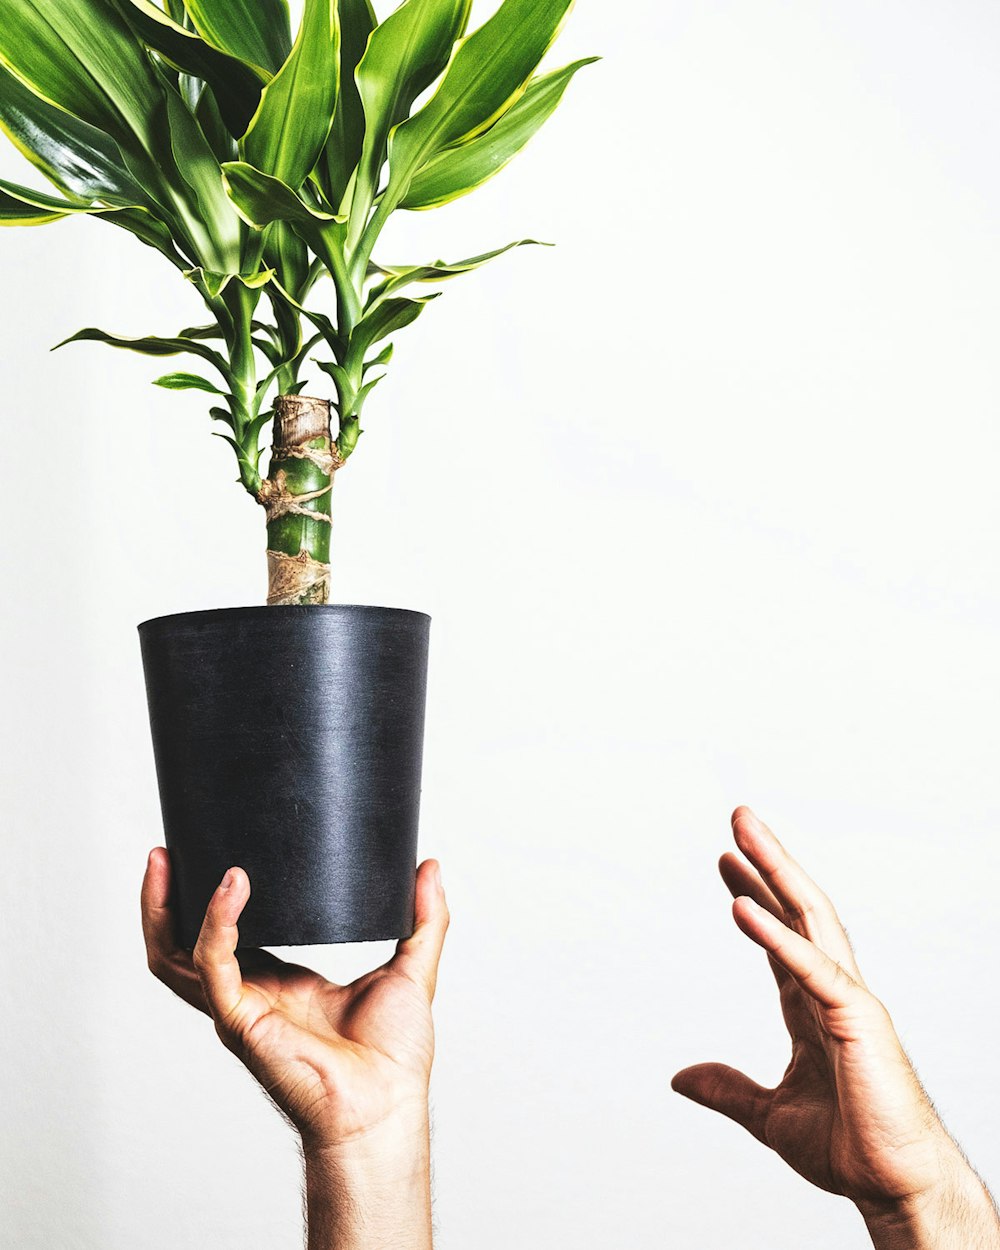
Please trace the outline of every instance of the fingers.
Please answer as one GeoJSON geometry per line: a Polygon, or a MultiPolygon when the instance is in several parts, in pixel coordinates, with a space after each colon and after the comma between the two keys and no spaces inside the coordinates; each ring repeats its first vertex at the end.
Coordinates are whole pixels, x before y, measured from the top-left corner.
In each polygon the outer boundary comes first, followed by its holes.
{"type": "Polygon", "coordinates": [[[176,952],[177,948],[174,936],[173,914],[169,904],[170,880],[170,861],[165,848],[157,847],[150,851],[141,889],[141,907],[142,925],[147,954],[151,957],[165,957],[176,952]]]}
{"type": "Polygon", "coordinates": [[[436,987],[438,967],[450,917],[440,877],[440,867],[436,860],[427,860],[417,869],[415,901],[415,927],[412,936],[399,942],[391,965],[417,981],[426,989],[429,1001],[433,999],[436,987]]]}
{"type": "Polygon", "coordinates": [[[807,938],[796,932],[749,897],[740,897],[733,904],[733,915],[741,931],[766,950],[771,957],[792,976],[805,993],[824,1008],[848,1008],[858,1003],[858,996],[867,992],[848,971],[807,938]]]}
{"type": "MultiPolygon", "coordinates": [[[[783,914],[782,908],[754,869],[732,852],[726,852],[719,861],[719,872],[733,897],[748,896],[780,919],[783,914]]],[[[768,962],[779,989],[783,988],[789,979],[789,974],[770,956],[768,962]]]]}
{"type": "Polygon", "coordinates": [[[673,1089],[689,1099],[724,1115],[738,1123],[760,1141],[766,1144],[766,1126],[768,1110],[773,1091],[767,1090],[739,1071],[720,1063],[702,1063],[682,1070],[675,1075],[671,1083],[673,1089]]]}
{"type": "Polygon", "coordinates": [[[220,1034],[235,1034],[253,1022],[246,1020],[247,1007],[241,968],[235,953],[239,935],[237,923],[250,895],[250,882],[244,870],[234,867],[229,870],[211,898],[193,953],[193,963],[198,973],[207,1002],[220,1034]]]}
{"type": "Polygon", "coordinates": [[[789,920],[802,922],[807,929],[811,925],[815,928],[819,911],[828,909],[832,913],[832,905],[822,892],[785,850],[773,833],[748,807],[741,806],[733,813],[732,826],[735,840],[739,848],[754,866],[789,920]]]}
{"type": "Polygon", "coordinates": [[[784,913],[781,905],[756,871],[737,855],[728,851],[720,858],[718,867],[723,880],[733,897],[748,896],[780,919],[784,913]]]}
{"type": "MultiPolygon", "coordinates": [[[[781,912],[776,913],[852,972],[859,981],[860,977],[848,937],[830,900],[788,853],[768,827],[745,805],[733,812],[732,826],[736,844],[760,875],[762,883],[780,906],[781,912]]],[[[746,893],[769,910],[774,911],[759,895],[759,891],[749,888],[746,893]]]]}
{"type": "Polygon", "coordinates": [[[141,888],[141,916],[148,966],[155,976],[191,1005],[207,1013],[208,1009],[200,983],[189,953],[179,948],[175,940],[173,911],[169,903],[171,880],[170,859],[165,847],[156,847],[150,853],[141,888]]]}

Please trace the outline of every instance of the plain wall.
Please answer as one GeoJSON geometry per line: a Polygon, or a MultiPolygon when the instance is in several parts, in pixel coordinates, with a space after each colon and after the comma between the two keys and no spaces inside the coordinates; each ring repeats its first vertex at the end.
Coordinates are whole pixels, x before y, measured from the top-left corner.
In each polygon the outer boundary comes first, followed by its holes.
{"type": "MultiPolygon", "coordinates": [[[[740,1129],[670,1092],[669,1075],[689,1062],[724,1058],[770,1084],[789,1056],[767,961],[735,928],[715,867],[735,804],[751,803],[838,903],[871,986],[882,995],[945,1120],[988,1180],[1000,1179],[995,1066],[998,836],[1000,253],[1000,10],[987,2],[592,0],[574,14],[550,63],[600,52],[532,146],[490,186],[446,209],[396,220],[377,253],[390,263],[460,258],[529,235],[559,247],[521,250],[459,281],[398,342],[389,378],[369,402],[360,449],[336,482],[334,593],[339,601],[417,607],[434,615],[421,851],[440,858],[453,916],[440,979],[433,1095],[436,1213],[441,1250],[617,1246],[837,1250],[869,1244],[853,1207],[810,1187],[740,1129]]],[[[291,1133],[210,1027],[147,974],[139,926],[138,885],[160,824],[135,624],[158,614],[263,601],[263,517],[237,485],[231,450],[212,434],[204,397],[151,388],[163,364],[89,344],[47,350],[82,325],[164,335],[201,318],[197,296],[154,254],[100,221],[75,221],[0,235],[4,435],[0,926],[2,930],[2,1244],[24,1250],[166,1250],[176,1246],[289,1250],[301,1245],[298,1157],[291,1133]]],[[[391,947],[293,951],[336,980],[376,965],[391,947]]],[[[23,163],[5,147],[0,173],[21,177],[23,163]]]]}

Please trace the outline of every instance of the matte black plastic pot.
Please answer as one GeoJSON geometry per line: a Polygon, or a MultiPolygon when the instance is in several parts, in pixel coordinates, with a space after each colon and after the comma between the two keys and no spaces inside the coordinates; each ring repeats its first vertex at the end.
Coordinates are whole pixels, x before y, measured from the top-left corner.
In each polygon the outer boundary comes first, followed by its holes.
{"type": "Polygon", "coordinates": [[[240,948],[405,938],[412,932],[428,645],[430,617],[413,611],[359,606],[319,605],[241,608],[187,613],[146,620],[139,629],[166,842],[173,866],[178,939],[187,949],[194,946],[208,901],[228,867],[238,864],[249,873],[252,893],[240,922],[240,948]]]}

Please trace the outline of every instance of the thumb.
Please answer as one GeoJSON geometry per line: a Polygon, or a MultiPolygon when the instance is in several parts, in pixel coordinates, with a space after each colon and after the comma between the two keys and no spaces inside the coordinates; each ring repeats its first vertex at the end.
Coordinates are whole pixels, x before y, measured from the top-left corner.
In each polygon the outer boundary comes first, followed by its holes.
{"type": "Polygon", "coordinates": [[[703,1063],[679,1071],[673,1078],[671,1084],[675,1091],[697,1103],[722,1114],[738,1123],[762,1143],[767,1144],[765,1132],[767,1117],[773,1091],[762,1087],[741,1072],[721,1063],[703,1063]]]}
{"type": "Polygon", "coordinates": [[[415,927],[412,936],[399,942],[392,964],[426,989],[429,1001],[433,999],[436,986],[438,965],[450,919],[440,876],[440,867],[436,860],[426,860],[417,870],[415,898],[415,927]]]}

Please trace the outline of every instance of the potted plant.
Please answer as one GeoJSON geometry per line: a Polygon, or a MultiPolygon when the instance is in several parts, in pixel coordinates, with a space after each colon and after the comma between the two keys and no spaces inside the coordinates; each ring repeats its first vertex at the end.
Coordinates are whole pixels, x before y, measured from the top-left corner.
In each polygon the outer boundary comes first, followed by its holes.
{"type": "Polygon", "coordinates": [[[380,23],[367,0],[305,0],[295,39],[284,0],[0,0],[0,126],[57,193],[0,181],[0,223],[33,226],[84,212],[121,227],[161,254],[204,300],[208,318],[169,337],[125,338],[88,327],[64,341],[92,340],[153,356],[190,355],[196,370],[168,372],[156,384],[211,395],[210,413],[236,457],[241,485],[265,511],[269,607],[186,613],[144,622],[140,634],[165,832],[174,868],[181,942],[193,945],[208,898],[227,866],[241,863],[256,886],[241,923],[241,945],[257,946],[402,937],[411,929],[429,620],[419,612],[329,604],[333,481],[357,449],[363,407],[391,359],[393,334],[414,321],[436,295],[434,285],[477,268],[527,239],[457,262],[389,266],[374,257],[377,242],[392,212],[440,206],[480,186],[513,159],[555,109],[582,60],[550,72],[536,72],[574,0],[506,0],[482,26],[468,33],[471,0],[406,0],[380,23]],[[333,400],[302,395],[310,363],[328,376],[333,400]],[[267,474],[261,468],[263,430],[274,420],[267,474]]]}

